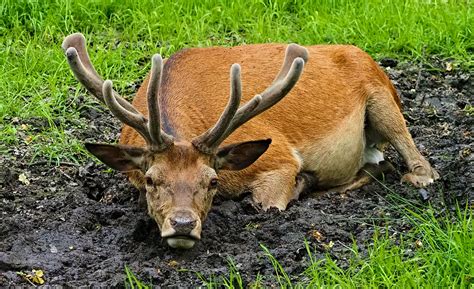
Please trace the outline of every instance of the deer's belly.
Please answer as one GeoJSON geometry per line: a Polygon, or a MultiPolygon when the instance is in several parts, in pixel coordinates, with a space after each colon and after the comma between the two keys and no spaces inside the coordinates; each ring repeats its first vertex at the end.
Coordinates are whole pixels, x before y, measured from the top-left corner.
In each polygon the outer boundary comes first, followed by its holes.
{"type": "Polygon", "coordinates": [[[302,160],[302,170],[315,172],[318,180],[318,186],[327,188],[342,185],[352,181],[355,176],[362,166],[364,159],[365,144],[363,120],[363,115],[354,115],[350,117],[335,130],[325,137],[312,142],[308,141],[306,145],[300,147],[297,151],[302,160]]]}

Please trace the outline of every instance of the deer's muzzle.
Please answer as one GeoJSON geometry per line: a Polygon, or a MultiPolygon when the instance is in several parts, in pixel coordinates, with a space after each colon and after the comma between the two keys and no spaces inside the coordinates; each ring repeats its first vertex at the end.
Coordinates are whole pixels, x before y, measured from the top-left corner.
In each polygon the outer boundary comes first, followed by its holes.
{"type": "Polygon", "coordinates": [[[192,212],[187,210],[182,210],[171,214],[171,216],[165,220],[162,229],[162,238],[166,240],[169,246],[173,248],[188,249],[193,247],[196,241],[200,240],[201,228],[201,222],[198,216],[192,212]]]}

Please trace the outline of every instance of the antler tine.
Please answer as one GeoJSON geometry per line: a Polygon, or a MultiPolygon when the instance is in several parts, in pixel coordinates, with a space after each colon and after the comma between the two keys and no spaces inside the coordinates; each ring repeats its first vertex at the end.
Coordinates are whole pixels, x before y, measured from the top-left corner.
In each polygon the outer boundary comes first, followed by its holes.
{"type": "Polygon", "coordinates": [[[153,141],[148,130],[148,121],[143,115],[139,113],[135,113],[131,112],[123,107],[117,100],[113,93],[112,81],[106,80],[103,84],[102,92],[104,97],[105,102],[107,106],[110,110],[119,120],[133,128],[144,138],[149,146],[152,146],[153,141]]]}
{"type": "Polygon", "coordinates": [[[287,47],[283,64],[278,74],[275,78],[272,84],[277,82],[283,80],[288,73],[294,60],[299,57],[303,59],[305,63],[307,62],[309,57],[307,49],[303,47],[293,43],[287,47]]]}
{"type": "MultiPolygon", "coordinates": [[[[62,44],[62,48],[65,52],[69,65],[74,74],[79,81],[88,91],[102,102],[105,102],[102,91],[102,87],[104,82],[102,78],[99,76],[91,62],[86,47],[86,41],[84,36],[80,33],[74,33],[65,38],[62,44]]],[[[133,113],[138,113],[133,106],[115,92],[113,91],[115,97],[122,107],[133,113]]]]}
{"type": "Polygon", "coordinates": [[[86,40],[83,34],[79,33],[75,33],[70,35],[65,38],[62,44],[62,49],[67,52],[68,48],[72,47],[76,49],[79,55],[79,57],[82,61],[82,63],[87,71],[94,75],[94,77],[101,79],[100,78],[100,77],[96,71],[90,60],[87,50],[86,45],[86,40]]]}
{"type": "Polygon", "coordinates": [[[149,114],[149,118],[148,129],[150,137],[152,141],[152,149],[161,151],[168,147],[173,141],[173,137],[167,134],[161,130],[160,121],[160,114],[158,98],[159,88],[160,88],[163,63],[161,56],[159,54],[155,54],[152,59],[152,65],[150,78],[149,83],[147,89],[147,97],[149,114]]]}
{"type": "Polygon", "coordinates": [[[200,151],[210,154],[219,144],[215,145],[223,133],[224,134],[235,115],[239,106],[241,99],[242,93],[242,89],[240,73],[240,64],[233,64],[230,70],[230,95],[229,100],[226,107],[224,111],[215,125],[203,134],[193,139],[192,142],[200,151]]]}
{"type": "Polygon", "coordinates": [[[280,71],[274,80],[271,86],[267,88],[264,92],[255,96],[249,101],[238,109],[224,133],[221,134],[214,142],[209,150],[213,150],[240,126],[254,117],[268,109],[274,105],[290,92],[297,82],[303,71],[304,64],[308,59],[308,52],[305,48],[295,44],[290,44],[287,49],[284,62],[280,71]]]}
{"type": "Polygon", "coordinates": [[[155,55],[152,60],[152,65],[151,76],[147,92],[150,118],[150,121],[133,107],[130,103],[121,97],[118,93],[113,90],[111,80],[104,81],[97,72],[91,62],[86,47],[86,41],[84,36],[80,33],[75,33],[66,37],[62,43],[62,47],[66,54],[69,65],[74,74],[81,84],[92,94],[102,102],[106,104],[114,115],[124,123],[135,129],[145,140],[151,149],[160,151],[166,148],[173,142],[173,138],[162,131],[160,127],[160,117],[158,101],[158,94],[160,85],[163,62],[160,55],[155,55]]]}

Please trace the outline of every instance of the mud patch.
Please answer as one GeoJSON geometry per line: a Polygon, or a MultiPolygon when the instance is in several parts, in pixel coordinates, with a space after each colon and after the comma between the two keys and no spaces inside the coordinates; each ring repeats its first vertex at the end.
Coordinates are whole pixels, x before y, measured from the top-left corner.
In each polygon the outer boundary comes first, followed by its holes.
{"type": "MultiPolygon", "coordinates": [[[[417,190],[399,184],[400,175],[407,170],[397,154],[391,151],[387,154],[399,173],[388,176],[385,182],[392,192],[377,182],[346,194],[330,193],[315,197],[305,197],[292,203],[285,212],[256,212],[247,198],[240,200],[217,199],[203,227],[203,240],[188,252],[170,249],[161,239],[157,226],[137,204],[138,193],[121,174],[112,172],[104,166],[91,163],[82,166],[66,163],[55,167],[38,163],[31,165],[26,163],[30,155],[26,145],[21,144],[0,160],[0,207],[1,211],[0,236],[0,285],[25,284],[14,272],[39,268],[44,270],[47,284],[88,285],[123,285],[125,264],[144,281],[162,285],[195,286],[203,284],[194,271],[207,276],[227,273],[228,258],[232,258],[245,281],[249,282],[257,275],[272,276],[273,268],[260,247],[263,243],[281,263],[291,276],[296,276],[306,268],[308,260],[303,240],[308,240],[310,247],[316,250],[318,258],[324,258],[326,244],[332,241],[334,245],[328,252],[343,266],[350,255],[349,249],[355,239],[364,253],[364,244],[369,243],[376,227],[391,234],[402,234],[409,229],[408,221],[394,207],[394,201],[390,197],[394,192],[424,208],[430,203],[439,210],[450,209],[455,201],[473,203],[473,118],[472,113],[473,74],[459,71],[446,72],[440,61],[422,68],[408,64],[386,69],[402,96],[405,115],[412,134],[420,150],[441,174],[441,180],[426,190],[417,190]],[[28,179],[29,185],[18,180],[21,173],[28,179]]],[[[72,123],[72,133],[80,140],[112,142],[117,137],[119,124],[109,113],[81,106],[80,98],[77,104],[83,119],[88,122],[88,129],[72,123]]],[[[23,120],[39,130],[47,124],[43,120],[23,120]]],[[[385,59],[381,64],[395,66],[397,61],[385,59]]],[[[269,285],[274,281],[268,276],[269,285]]]]}

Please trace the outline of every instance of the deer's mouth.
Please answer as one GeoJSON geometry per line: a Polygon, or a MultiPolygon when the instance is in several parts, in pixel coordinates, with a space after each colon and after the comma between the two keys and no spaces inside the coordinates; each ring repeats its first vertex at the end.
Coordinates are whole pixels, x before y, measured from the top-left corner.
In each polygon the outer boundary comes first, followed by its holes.
{"type": "Polygon", "coordinates": [[[170,236],[165,238],[168,245],[173,248],[182,249],[188,249],[192,248],[198,240],[200,239],[195,236],[189,235],[173,235],[175,236],[170,236]]]}
{"type": "Polygon", "coordinates": [[[178,233],[170,234],[162,234],[162,238],[165,239],[168,245],[173,248],[184,249],[188,249],[192,248],[195,244],[196,242],[200,240],[200,235],[193,231],[189,234],[176,234],[178,233]]]}

